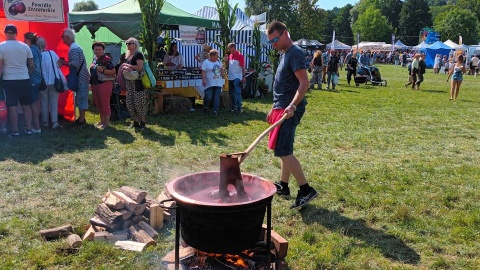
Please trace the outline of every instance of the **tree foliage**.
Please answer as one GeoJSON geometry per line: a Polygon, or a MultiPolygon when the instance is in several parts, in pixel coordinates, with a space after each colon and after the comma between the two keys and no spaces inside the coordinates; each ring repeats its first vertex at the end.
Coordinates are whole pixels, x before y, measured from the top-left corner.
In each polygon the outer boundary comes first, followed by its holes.
{"type": "Polygon", "coordinates": [[[350,10],[354,7],[350,4],[347,4],[347,5],[341,8],[340,8],[338,13],[333,21],[333,25],[336,32],[336,36],[341,40],[348,43],[353,43],[353,35],[351,25],[351,19],[350,10]]]}
{"type": "Polygon", "coordinates": [[[370,6],[365,11],[365,12],[360,14],[357,20],[353,25],[353,31],[356,33],[360,33],[362,40],[371,41],[384,41],[389,42],[392,31],[391,27],[386,17],[382,15],[380,10],[370,6]]]}
{"type": "Polygon", "coordinates": [[[138,0],[141,9],[142,15],[142,26],[140,36],[140,41],[142,46],[147,53],[147,58],[150,62],[151,66],[154,58],[156,49],[156,42],[157,38],[160,34],[161,29],[160,18],[159,14],[166,0],[138,0]]]}
{"type": "Polygon", "coordinates": [[[456,3],[455,7],[457,7],[460,9],[464,9],[471,12],[474,12],[477,18],[477,20],[480,20],[480,0],[457,0],[456,3]]]}
{"type": "Polygon", "coordinates": [[[74,4],[74,9],[73,7],[72,11],[91,11],[98,10],[99,8],[95,1],[91,0],[84,0],[74,4]]]}
{"type": "Polygon", "coordinates": [[[461,36],[464,44],[472,44],[476,43],[479,37],[477,32],[478,26],[478,20],[475,14],[465,9],[456,8],[452,8],[437,17],[434,23],[434,29],[441,34],[442,39],[458,40],[458,37],[461,36]]]}
{"type": "Polygon", "coordinates": [[[351,10],[352,23],[358,19],[359,14],[364,13],[368,7],[372,7],[380,10],[382,15],[385,16],[395,33],[397,29],[399,24],[399,10],[401,10],[403,4],[401,0],[360,0],[351,10]]]}
{"type": "Polygon", "coordinates": [[[405,44],[409,45],[413,45],[418,44],[419,34],[422,28],[428,27],[432,27],[432,22],[431,15],[429,12],[428,2],[425,0],[406,0],[403,4],[400,14],[399,27],[397,31],[399,36],[405,44]]]}

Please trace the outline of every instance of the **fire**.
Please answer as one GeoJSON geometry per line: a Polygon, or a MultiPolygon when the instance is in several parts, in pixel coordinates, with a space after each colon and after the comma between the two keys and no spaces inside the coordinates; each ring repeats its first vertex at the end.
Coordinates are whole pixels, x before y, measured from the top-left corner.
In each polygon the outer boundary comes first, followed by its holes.
{"type": "MultiPolygon", "coordinates": [[[[198,256],[201,257],[212,257],[218,259],[222,259],[226,262],[235,266],[247,269],[249,269],[249,265],[247,261],[238,255],[226,254],[206,253],[207,252],[198,251],[198,256]]],[[[250,257],[246,252],[244,254],[250,257]]]]}

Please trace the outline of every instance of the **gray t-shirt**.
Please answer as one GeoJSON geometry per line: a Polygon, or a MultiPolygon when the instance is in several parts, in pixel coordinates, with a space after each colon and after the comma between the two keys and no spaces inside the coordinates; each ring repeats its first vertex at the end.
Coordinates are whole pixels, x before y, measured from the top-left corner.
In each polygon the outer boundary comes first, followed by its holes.
{"type": "Polygon", "coordinates": [[[28,71],[27,60],[28,58],[33,59],[33,54],[28,45],[22,42],[15,40],[8,40],[0,43],[0,59],[3,59],[3,80],[25,80],[31,78],[28,71]]]}
{"type": "MultiPolygon", "coordinates": [[[[297,91],[300,84],[295,74],[296,70],[306,69],[305,56],[303,51],[297,46],[293,44],[282,56],[281,54],[279,65],[276,73],[273,87],[274,101],[273,109],[279,109],[286,108],[292,101],[297,91]]],[[[304,98],[297,106],[297,111],[304,112],[306,103],[304,98]]]]}

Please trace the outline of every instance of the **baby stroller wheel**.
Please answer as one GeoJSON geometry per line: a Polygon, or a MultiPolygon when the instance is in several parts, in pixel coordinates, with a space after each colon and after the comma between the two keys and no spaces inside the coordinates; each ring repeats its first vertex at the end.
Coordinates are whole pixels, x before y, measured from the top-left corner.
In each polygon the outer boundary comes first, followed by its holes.
{"type": "Polygon", "coordinates": [[[384,85],[386,88],[387,84],[387,80],[384,80],[384,85]]]}
{"type": "Polygon", "coordinates": [[[360,86],[359,85],[359,83],[356,83],[356,87],[360,86]]]}

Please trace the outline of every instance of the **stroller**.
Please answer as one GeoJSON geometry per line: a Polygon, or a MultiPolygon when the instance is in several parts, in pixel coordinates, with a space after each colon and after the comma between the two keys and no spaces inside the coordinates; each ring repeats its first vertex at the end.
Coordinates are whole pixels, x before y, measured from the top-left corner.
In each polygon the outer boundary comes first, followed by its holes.
{"type": "Polygon", "coordinates": [[[387,82],[386,80],[382,80],[380,72],[378,68],[374,66],[363,66],[365,65],[361,66],[357,69],[357,74],[354,79],[357,87],[360,84],[366,84],[369,82],[373,85],[380,85],[387,86],[387,82]]]}

